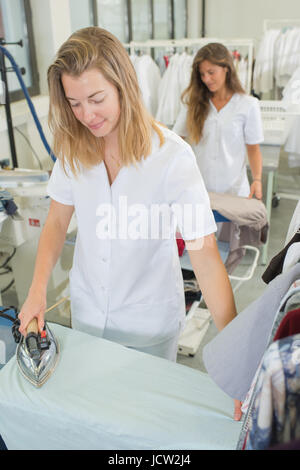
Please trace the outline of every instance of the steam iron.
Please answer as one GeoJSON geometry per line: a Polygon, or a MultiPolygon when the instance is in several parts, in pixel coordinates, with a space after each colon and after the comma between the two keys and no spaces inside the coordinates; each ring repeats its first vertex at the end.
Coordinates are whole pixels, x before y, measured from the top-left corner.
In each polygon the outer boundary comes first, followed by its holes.
{"type": "Polygon", "coordinates": [[[30,383],[37,387],[41,387],[49,378],[53,372],[58,362],[59,354],[59,345],[54,335],[46,322],[43,331],[39,333],[37,320],[35,317],[29,324],[27,328],[27,333],[26,337],[20,335],[19,342],[17,348],[16,355],[17,363],[22,374],[30,383]]]}

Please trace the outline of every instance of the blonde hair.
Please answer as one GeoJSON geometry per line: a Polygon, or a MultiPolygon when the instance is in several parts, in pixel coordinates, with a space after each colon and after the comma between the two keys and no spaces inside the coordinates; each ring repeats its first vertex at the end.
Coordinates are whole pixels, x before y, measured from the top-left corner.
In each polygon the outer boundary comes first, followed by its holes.
{"type": "Polygon", "coordinates": [[[234,93],[245,93],[237,75],[232,56],[228,49],[223,45],[219,43],[210,43],[199,50],[194,58],[190,83],[187,89],[182,93],[182,102],[188,105],[187,122],[187,129],[191,143],[198,143],[202,136],[204,124],[209,112],[209,100],[212,94],[202,81],[199,68],[201,63],[206,60],[215,65],[223,67],[227,69],[225,84],[228,90],[234,93]]]}
{"type": "Polygon", "coordinates": [[[103,138],[97,138],[84,126],[77,120],[65,95],[61,79],[63,73],[77,78],[88,69],[98,69],[106,79],[118,89],[120,103],[119,138],[120,155],[124,165],[134,164],[151,153],[153,129],[158,134],[161,146],[164,142],[163,135],[155,120],[147,111],[143,103],[135,71],[128,54],[119,40],[109,32],[99,27],[88,27],[75,32],[60,48],[54,62],[48,69],[48,82],[50,99],[49,120],[49,125],[54,137],[53,148],[55,156],[62,160],[63,166],[67,162],[75,175],[79,167],[78,162],[85,168],[89,168],[104,160],[104,143],[103,138]]]}

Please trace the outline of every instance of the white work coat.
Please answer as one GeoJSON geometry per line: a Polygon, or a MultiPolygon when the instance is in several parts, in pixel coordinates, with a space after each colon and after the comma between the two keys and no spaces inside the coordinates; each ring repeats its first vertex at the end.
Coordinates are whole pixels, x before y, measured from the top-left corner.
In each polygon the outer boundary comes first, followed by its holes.
{"type": "Polygon", "coordinates": [[[48,185],[48,196],[63,204],[74,205],[78,228],[72,269],[70,275],[71,310],[73,328],[136,348],[156,345],[177,333],[184,326],[185,306],[183,284],[175,233],[178,226],[185,240],[197,239],[214,232],[216,228],[208,196],[191,147],[170,130],[162,128],[166,141],[160,148],[157,133],[153,135],[152,153],[135,166],[123,167],[111,186],[103,161],[89,170],[83,168],[76,179],[68,169],[66,176],[59,161],[55,163],[48,185]],[[152,210],[155,215],[157,207],[161,207],[170,236],[166,227],[162,229],[155,218],[145,225],[145,218],[152,210]],[[186,209],[184,217],[180,217],[180,209],[186,209]],[[191,216],[191,209],[197,213],[197,218],[191,216]]]}
{"type": "MultiPolygon", "coordinates": [[[[246,165],[247,159],[246,144],[254,145],[263,142],[263,128],[260,107],[257,99],[251,96],[236,93],[224,107],[218,112],[211,100],[208,116],[203,127],[203,136],[197,144],[192,145],[206,188],[210,192],[228,193],[246,197],[250,194],[250,187],[248,182],[246,165]]],[[[187,108],[182,107],[172,131],[184,137],[188,137],[186,124],[187,108]]]]}

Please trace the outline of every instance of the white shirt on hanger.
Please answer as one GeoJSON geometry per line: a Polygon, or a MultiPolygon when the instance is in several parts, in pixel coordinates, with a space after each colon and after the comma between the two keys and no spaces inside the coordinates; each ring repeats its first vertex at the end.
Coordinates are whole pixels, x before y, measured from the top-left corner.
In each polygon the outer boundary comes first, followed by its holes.
{"type": "Polygon", "coordinates": [[[171,337],[184,326],[185,314],[185,303],[182,277],[175,235],[177,224],[184,239],[189,240],[200,238],[214,232],[216,227],[208,196],[191,147],[169,129],[161,128],[166,142],[160,148],[157,133],[153,135],[152,154],[135,166],[122,167],[112,185],[110,185],[104,162],[88,170],[82,170],[76,179],[70,171],[65,174],[59,161],[55,163],[48,187],[48,196],[63,204],[74,205],[78,229],[72,269],[70,273],[70,284],[72,323],[73,328],[132,347],[143,347],[155,345],[171,337]],[[146,227],[146,237],[142,237],[138,229],[141,218],[150,213],[154,206],[162,207],[165,221],[171,233],[169,237],[156,230],[155,221],[146,227]],[[178,208],[183,210],[187,206],[197,212],[197,217],[191,220],[189,211],[176,221],[174,217],[178,208]],[[107,225],[115,220],[116,234],[107,232],[107,225]],[[156,236],[148,237],[150,226],[156,236]],[[109,210],[108,219],[103,218],[105,209],[109,210]]]}
{"type": "Polygon", "coordinates": [[[263,92],[268,92],[273,89],[273,79],[275,71],[274,66],[274,55],[276,50],[275,45],[280,35],[280,29],[276,29],[274,30],[269,30],[265,32],[260,44],[259,47],[256,58],[254,70],[253,77],[254,88],[257,93],[263,92]]]}
{"type": "MultiPolygon", "coordinates": [[[[250,191],[246,168],[246,144],[255,145],[263,142],[263,130],[260,107],[257,99],[251,96],[236,93],[224,107],[218,112],[211,101],[209,113],[204,125],[203,135],[198,144],[192,145],[207,191],[226,193],[247,197],[250,191]]],[[[184,137],[188,137],[186,124],[187,108],[183,107],[173,128],[174,132],[184,137]]]]}
{"type": "Polygon", "coordinates": [[[160,71],[158,66],[152,58],[148,54],[144,54],[140,56],[131,55],[130,57],[133,63],[137,76],[139,85],[142,95],[145,106],[150,113],[155,116],[157,110],[158,104],[158,91],[160,87],[161,77],[160,71]]]}
{"type": "Polygon", "coordinates": [[[247,60],[244,58],[242,56],[237,65],[237,70],[238,76],[243,88],[246,90],[247,89],[248,73],[248,60],[247,60]]]}

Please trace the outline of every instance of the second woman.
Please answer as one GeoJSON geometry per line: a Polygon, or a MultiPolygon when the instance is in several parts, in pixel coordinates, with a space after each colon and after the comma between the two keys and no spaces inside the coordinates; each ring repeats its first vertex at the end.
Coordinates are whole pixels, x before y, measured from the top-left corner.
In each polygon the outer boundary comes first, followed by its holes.
{"type": "Polygon", "coordinates": [[[240,196],[262,198],[262,158],[259,145],[263,140],[263,135],[261,115],[258,100],[246,94],[241,85],[236,72],[231,54],[226,47],[218,43],[210,43],[199,50],[194,59],[190,83],[182,97],[184,104],[173,129],[177,134],[187,139],[192,146],[203,178],[208,191],[234,194],[240,196]],[[251,188],[248,181],[246,162],[247,154],[252,175],[251,188]]]}

